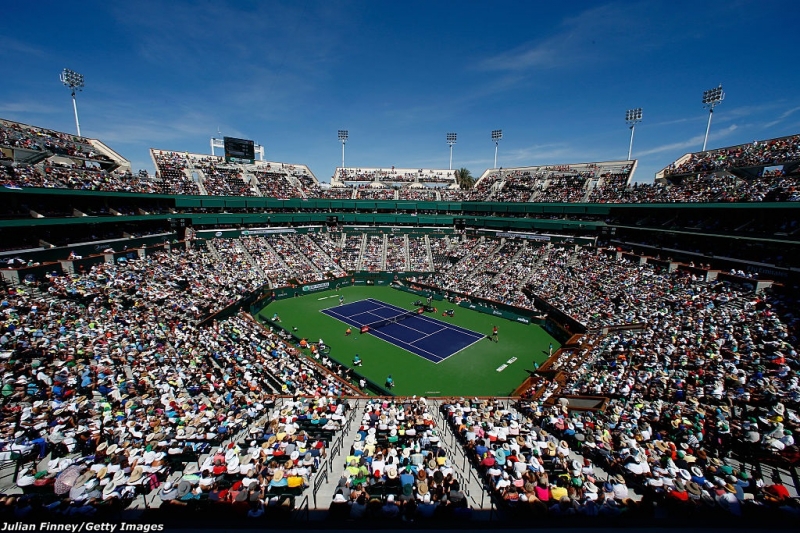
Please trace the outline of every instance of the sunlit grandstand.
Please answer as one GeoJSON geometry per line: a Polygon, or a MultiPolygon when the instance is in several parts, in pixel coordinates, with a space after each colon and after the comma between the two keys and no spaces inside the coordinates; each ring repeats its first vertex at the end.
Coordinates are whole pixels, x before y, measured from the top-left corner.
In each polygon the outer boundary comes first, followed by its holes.
{"type": "Polygon", "coordinates": [[[323,183],[302,163],[243,161],[171,148],[150,150],[156,174],[138,170],[102,141],[2,119],[0,126],[0,257],[4,262],[0,313],[0,371],[3,375],[0,447],[3,498],[10,498],[6,517],[29,505],[37,519],[141,520],[169,524],[286,526],[314,519],[336,528],[406,512],[421,526],[496,524],[490,527],[564,524],[640,527],[657,518],[666,525],[781,524],[797,517],[800,457],[794,437],[800,427],[797,290],[800,249],[798,135],[684,155],[658,174],[653,184],[635,183],[637,159],[548,164],[486,170],[471,188],[461,188],[455,171],[429,168],[339,168],[323,183]]]}

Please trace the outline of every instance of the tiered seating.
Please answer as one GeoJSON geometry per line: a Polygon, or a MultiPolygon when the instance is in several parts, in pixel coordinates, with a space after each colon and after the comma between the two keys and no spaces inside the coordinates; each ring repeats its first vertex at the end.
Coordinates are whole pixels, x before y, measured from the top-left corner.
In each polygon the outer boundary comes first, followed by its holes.
{"type": "Polygon", "coordinates": [[[461,258],[458,262],[445,272],[432,276],[435,284],[449,290],[471,295],[479,295],[481,287],[489,282],[492,276],[475,269],[480,265],[485,262],[498,247],[498,242],[490,239],[472,239],[451,253],[451,261],[455,258],[461,258]]]}
{"type": "MultiPolygon", "coordinates": [[[[258,170],[252,173],[256,176],[258,182],[258,188],[262,196],[282,199],[286,199],[301,196],[295,187],[290,184],[284,172],[278,172],[270,170],[258,170]]],[[[313,181],[312,177],[307,177],[308,180],[313,181]]]]}
{"type": "Polygon", "coordinates": [[[447,237],[440,237],[430,236],[429,238],[433,261],[432,270],[437,271],[445,270],[451,266],[450,257],[449,258],[448,247],[451,240],[447,237]]]}
{"type": "Polygon", "coordinates": [[[428,247],[423,237],[415,236],[408,236],[408,253],[410,263],[407,270],[418,272],[433,271],[433,265],[430,264],[428,251],[428,247]]]}
{"type": "Polygon", "coordinates": [[[99,169],[69,167],[61,165],[46,165],[41,170],[35,166],[25,165],[19,165],[15,167],[3,167],[3,174],[0,174],[1,185],[13,188],[30,187],[59,188],[84,190],[148,193],[159,192],[160,188],[158,183],[147,178],[133,175],[129,172],[107,171],[99,169]]]}
{"type": "Polygon", "coordinates": [[[307,233],[309,234],[296,235],[297,240],[301,240],[304,238],[307,245],[300,249],[307,249],[307,257],[310,257],[321,270],[331,273],[337,277],[346,274],[340,264],[340,254],[337,246],[331,239],[327,233],[307,233]]]}
{"type": "Polygon", "coordinates": [[[284,268],[279,255],[271,247],[268,240],[263,237],[257,236],[250,237],[242,237],[240,242],[253,258],[269,279],[273,286],[287,286],[289,281],[293,276],[292,272],[288,271],[284,268]]]}
{"type": "Polygon", "coordinates": [[[0,146],[5,146],[37,151],[47,152],[53,155],[82,159],[90,161],[109,162],[113,161],[107,156],[98,152],[92,145],[90,140],[86,138],[53,130],[0,119],[0,146]]]}
{"type": "Polygon", "coordinates": [[[399,199],[402,200],[425,201],[437,201],[438,199],[437,190],[430,188],[421,188],[403,187],[398,190],[399,199]]]}
{"type": "Polygon", "coordinates": [[[550,178],[546,187],[538,191],[535,191],[531,198],[532,202],[582,202],[585,196],[585,186],[588,176],[582,175],[577,176],[567,176],[554,178],[550,178]]]}
{"type": "Polygon", "coordinates": [[[383,525],[404,522],[430,522],[434,520],[468,519],[471,515],[467,499],[447,451],[444,446],[424,398],[403,400],[371,400],[367,402],[359,429],[346,456],[342,481],[336,491],[329,512],[329,519],[336,521],[343,520],[365,521],[383,525]]]}
{"type": "Polygon", "coordinates": [[[764,140],[751,143],[690,154],[688,159],[679,164],[672,164],[664,170],[664,176],[670,176],[707,173],[722,170],[729,171],[739,168],[763,167],[800,162],[800,134],[788,137],[764,140]]]}
{"type": "Polygon", "coordinates": [[[264,283],[263,275],[259,269],[251,263],[245,252],[245,246],[243,246],[243,241],[224,239],[214,239],[212,242],[215,249],[218,253],[223,264],[227,267],[224,271],[235,273],[235,275],[242,279],[242,283],[247,283],[253,290],[264,283]]]}
{"type": "Polygon", "coordinates": [[[412,183],[426,184],[437,187],[445,187],[455,184],[455,171],[436,169],[392,169],[372,168],[337,168],[332,180],[350,185],[357,185],[369,182],[379,182],[390,187],[397,187],[412,183]]]}
{"type": "Polygon", "coordinates": [[[184,171],[188,168],[188,163],[186,157],[180,153],[163,151],[152,149],[151,152],[157,168],[157,175],[159,179],[159,192],[163,194],[199,194],[200,191],[197,185],[192,179],[188,177],[184,171]]]}
{"type": "Polygon", "coordinates": [[[405,235],[389,235],[387,242],[385,271],[403,271],[408,270],[406,262],[406,256],[405,235]]]}
{"type": "Polygon", "coordinates": [[[368,235],[366,246],[363,253],[361,269],[368,271],[378,271],[382,270],[384,246],[383,245],[383,235],[374,235],[368,235]]]}
{"type": "Polygon", "coordinates": [[[488,287],[484,287],[485,292],[490,295],[489,299],[522,308],[533,309],[533,304],[525,293],[520,290],[524,282],[532,275],[534,266],[538,261],[544,250],[543,246],[533,245],[528,245],[520,254],[515,261],[511,262],[508,269],[496,277],[488,287]]]}
{"type": "Polygon", "coordinates": [[[395,189],[384,189],[368,187],[360,187],[357,192],[357,198],[362,200],[366,199],[373,200],[391,200],[395,199],[395,189]]]}
{"type": "Polygon", "coordinates": [[[283,260],[289,270],[289,275],[299,282],[304,283],[323,280],[325,277],[323,273],[318,271],[306,260],[304,254],[298,253],[298,249],[291,242],[282,235],[270,235],[265,237],[268,243],[283,260]]]}
{"type": "Polygon", "coordinates": [[[358,265],[360,254],[362,238],[363,234],[357,233],[355,234],[348,234],[342,251],[341,252],[340,266],[347,271],[356,270],[358,265]]]}
{"type": "Polygon", "coordinates": [[[309,197],[325,198],[330,199],[353,199],[354,189],[350,187],[331,187],[326,189],[320,188],[308,191],[307,193],[309,197]]]}
{"type": "Polygon", "coordinates": [[[628,187],[631,176],[629,173],[618,173],[614,174],[601,176],[601,184],[591,190],[588,201],[592,203],[599,203],[609,196],[614,197],[623,193],[628,187]]]}

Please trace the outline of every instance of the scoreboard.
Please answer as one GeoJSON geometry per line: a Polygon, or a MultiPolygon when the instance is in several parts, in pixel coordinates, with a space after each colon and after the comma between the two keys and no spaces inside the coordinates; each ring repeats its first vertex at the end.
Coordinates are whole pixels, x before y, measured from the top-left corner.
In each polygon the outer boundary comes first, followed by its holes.
{"type": "Polygon", "coordinates": [[[254,164],[255,160],[255,146],[254,141],[229,137],[224,137],[223,143],[226,162],[233,162],[254,164]]]}

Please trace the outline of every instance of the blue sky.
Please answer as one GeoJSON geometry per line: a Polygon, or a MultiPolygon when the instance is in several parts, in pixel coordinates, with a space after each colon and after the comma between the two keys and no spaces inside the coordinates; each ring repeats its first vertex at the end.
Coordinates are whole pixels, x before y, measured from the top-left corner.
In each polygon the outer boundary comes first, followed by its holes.
{"type": "Polygon", "coordinates": [[[134,168],[152,169],[149,147],[209,153],[209,138],[216,133],[251,138],[264,145],[269,160],[308,164],[317,177],[326,182],[342,161],[337,129],[348,129],[347,166],[447,168],[449,154],[444,134],[457,131],[453,168],[465,166],[478,176],[493,163],[492,129],[504,129],[497,164],[504,167],[621,159],[627,156],[629,132],[623,118],[627,108],[643,107],[645,121],[637,126],[633,157],[641,160],[636,180],[651,181],[653,174],[684,153],[700,150],[708,114],[700,102],[703,91],[723,83],[727,99],[715,110],[709,148],[800,133],[800,75],[793,60],[800,40],[796,28],[800,7],[792,1],[660,2],[383,2],[183,2],[14,2],[4,6],[0,29],[4,83],[0,91],[0,117],[71,132],[75,129],[69,92],[57,79],[65,66],[85,75],[86,88],[78,97],[82,134],[101,139],[130,160],[134,168]]]}

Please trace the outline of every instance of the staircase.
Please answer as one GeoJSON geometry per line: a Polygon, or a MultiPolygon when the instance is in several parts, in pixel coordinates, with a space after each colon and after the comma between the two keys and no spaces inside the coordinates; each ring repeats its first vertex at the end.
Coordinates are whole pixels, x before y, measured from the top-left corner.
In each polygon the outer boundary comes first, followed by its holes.
{"type": "Polygon", "coordinates": [[[269,288],[273,288],[272,281],[268,277],[266,273],[242,243],[239,240],[237,243],[237,249],[247,260],[254,269],[260,273],[263,278],[267,280],[269,288]]]}
{"type": "Polygon", "coordinates": [[[263,196],[258,186],[258,181],[255,175],[248,173],[242,173],[242,179],[246,181],[250,185],[250,189],[255,196],[259,197],[263,196]]]}
{"type": "Polygon", "coordinates": [[[411,260],[410,262],[409,241],[408,234],[405,234],[404,237],[404,249],[403,247],[405,264],[404,270],[408,271],[410,268],[411,260]]]}
{"type": "Polygon", "coordinates": [[[356,270],[362,270],[363,260],[366,248],[368,237],[365,232],[362,236],[361,244],[359,252],[359,256],[356,270]]]}
{"type": "Polygon", "coordinates": [[[512,259],[506,263],[503,267],[492,279],[490,284],[494,284],[498,282],[501,276],[511,267],[516,264],[518,259],[520,255],[526,251],[528,243],[524,241],[522,245],[512,259]]]}
{"type": "Polygon", "coordinates": [[[183,172],[189,181],[196,183],[200,195],[208,195],[207,191],[204,186],[205,176],[204,172],[199,169],[195,169],[190,160],[190,168],[184,170],[183,172]],[[197,174],[198,180],[196,181],[194,180],[193,173],[197,174]]]}
{"type": "Polygon", "coordinates": [[[300,251],[300,249],[296,246],[294,242],[285,235],[281,235],[281,237],[288,247],[289,246],[294,251],[294,255],[300,258],[301,261],[310,266],[312,270],[316,273],[321,274],[321,271],[312,260],[311,262],[306,255],[300,251]]]}
{"type": "Polygon", "coordinates": [[[387,248],[388,248],[388,234],[383,235],[382,245],[381,270],[386,271],[387,248]]]}
{"type": "Polygon", "coordinates": [[[280,268],[288,271],[290,270],[288,266],[281,255],[277,253],[277,252],[271,245],[268,239],[262,237],[258,237],[259,239],[263,239],[265,246],[269,252],[275,256],[280,265],[280,268]]]}
{"type": "Polygon", "coordinates": [[[526,286],[537,272],[539,267],[549,258],[550,250],[552,249],[548,246],[543,246],[543,251],[534,265],[532,265],[531,272],[516,286],[521,287],[526,286]]]}
{"type": "Polygon", "coordinates": [[[424,239],[426,250],[427,260],[429,268],[429,271],[434,271],[434,265],[431,248],[429,236],[425,234],[424,239]]]}
{"type": "Polygon", "coordinates": [[[221,263],[222,259],[212,240],[205,240],[206,247],[209,252],[215,260],[216,262],[221,263]]]}

